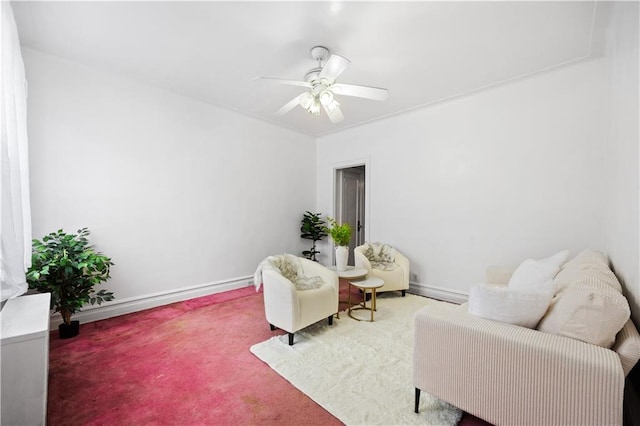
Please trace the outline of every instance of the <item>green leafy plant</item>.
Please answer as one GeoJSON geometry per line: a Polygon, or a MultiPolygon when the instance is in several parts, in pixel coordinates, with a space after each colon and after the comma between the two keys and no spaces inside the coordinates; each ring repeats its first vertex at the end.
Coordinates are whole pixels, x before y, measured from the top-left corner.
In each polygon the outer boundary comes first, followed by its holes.
{"type": "Polygon", "coordinates": [[[41,241],[34,239],[32,245],[32,265],[27,272],[27,280],[29,287],[43,293],[51,292],[51,308],[60,313],[65,324],[70,325],[72,315],[80,310],[87,303],[100,305],[103,301],[111,301],[114,297],[113,293],[105,290],[95,291],[94,287],[110,278],[110,268],[113,264],[110,258],[96,251],[89,243],[87,238],[90,232],[86,227],[77,231],[77,234],[67,234],[62,229],[44,236],[41,241]]]}
{"type": "Polygon", "coordinates": [[[321,213],[312,213],[306,210],[301,221],[301,238],[312,240],[312,247],[308,250],[304,250],[302,253],[305,258],[316,261],[316,254],[321,253],[316,248],[316,242],[321,240],[328,235],[327,234],[325,229],[324,222],[321,217],[321,213]]]}
{"type": "Polygon", "coordinates": [[[325,227],[326,232],[331,236],[337,246],[348,246],[351,238],[351,226],[347,223],[339,224],[332,218],[328,216],[327,221],[330,227],[325,227]]]}

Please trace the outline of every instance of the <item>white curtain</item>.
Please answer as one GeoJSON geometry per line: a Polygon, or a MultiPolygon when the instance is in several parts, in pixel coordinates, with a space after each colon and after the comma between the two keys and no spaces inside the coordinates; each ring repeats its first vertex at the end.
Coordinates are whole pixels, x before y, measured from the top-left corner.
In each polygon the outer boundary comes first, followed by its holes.
{"type": "Polygon", "coordinates": [[[28,149],[26,114],[26,80],[17,31],[11,6],[8,1],[0,1],[2,19],[1,23],[0,76],[0,123],[1,127],[0,198],[0,269],[1,301],[26,293],[28,287],[26,282],[25,273],[31,263],[31,222],[29,190],[28,149]]]}

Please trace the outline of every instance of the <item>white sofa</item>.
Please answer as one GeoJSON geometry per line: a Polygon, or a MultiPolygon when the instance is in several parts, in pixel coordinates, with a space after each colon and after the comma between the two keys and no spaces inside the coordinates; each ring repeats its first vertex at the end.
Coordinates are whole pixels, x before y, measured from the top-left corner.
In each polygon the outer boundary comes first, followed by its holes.
{"type": "MultiPolygon", "coordinates": [[[[597,293],[604,288],[605,297],[611,296],[608,286],[620,286],[608,267],[593,260],[598,257],[605,259],[604,255],[584,252],[563,267],[553,282],[560,289],[539,325],[544,331],[478,317],[469,313],[464,305],[456,308],[429,306],[416,313],[414,359],[415,411],[419,410],[420,389],[495,425],[621,425],[625,378],[640,357],[640,336],[632,321],[624,320],[612,346],[608,348],[583,341],[578,338],[600,337],[607,324],[597,327],[598,309],[610,303],[597,293]],[[582,294],[588,306],[575,309],[575,315],[562,312],[575,298],[576,294],[582,294]],[[581,330],[576,319],[587,318],[581,330]]],[[[507,284],[510,271],[492,268],[488,272],[488,282],[507,284]]],[[[610,315],[614,308],[608,307],[603,314],[610,315]]]]}
{"type": "Polygon", "coordinates": [[[409,288],[410,266],[409,260],[402,254],[394,249],[394,257],[393,261],[396,265],[395,269],[391,270],[385,270],[374,268],[365,253],[370,244],[366,243],[354,249],[354,260],[356,268],[362,268],[367,270],[367,278],[377,277],[384,281],[384,285],[376,291],[378,293],[392,291],[401,291],[403,297],[409,288]]]}
{"type": "Polygon", "coordinates": [[[338,312],[338,300],[339,286],[337,274],[316,262],[291,255],[285,255],[296,260],[302,268],[301,273],[307,277],[321,277],[322,283],[319,288],[303,290],[297,289],[293,282],[283,276],[278,269],[269,264],[269,257],[264,261],[256,274],[256,283],[262,282],[264,289],[264,297],[265,315],[272,331],[276,327],[288,332],[289,345],[293,345],[295,332],[323,319],[327,319],[330,326],[333,322],[333,315],[338,312]]]}

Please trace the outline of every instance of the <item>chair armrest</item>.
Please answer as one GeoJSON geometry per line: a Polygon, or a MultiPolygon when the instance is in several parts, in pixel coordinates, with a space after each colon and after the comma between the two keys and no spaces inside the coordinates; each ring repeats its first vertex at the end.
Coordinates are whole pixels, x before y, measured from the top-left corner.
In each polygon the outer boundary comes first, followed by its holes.
{"type": "Polygon", "coordinates": [[[263,285],[265,313],[267,321],[271,324],[288,331],[292,331],[297,318],[299,318],[300,314],[297,292],[292,282],[273,270],[263,270],[263,285]]]}
{"type": "Polygon", "coordinates": [[[428,306],[415,314],[414,377],[415,386],[493,424],[621,424],[624,376],[619,357],[611,350],[564,337],[476,317],[463,311],[441,306],[428,306]]]}
{"type": "Polygon", "coordinates": [[[514,268],[498,266],[489,266],[486,271],[486,283],[495,284],[508,284],[515,270],[514,268]]]}
{"type": "Polygon", "coordinates": [[[395,263],[399,264],[403,271],[404,284],[408,286],[410,278],[410,262],[408,258],[402,254],[396,251],[395,260],[394,258],[395,263]]]}
{"type": "Polygon", "coordinates": [[[265,270],[263,273],[263,283],[265,298],[269,298],[273,297],[276,300],[290,304],[296,297],[296,293],[297,291],[293,283],[279,273],[273,270],[265,270]]]}
{"type": "Polygon", "coordinates": [[[362,268],[367,270],[367,278],[371,278],[372,271],[372,267],[369,260],[367,258],[358,247],[354,251],[354,262],[356,268],[362,268]]]}

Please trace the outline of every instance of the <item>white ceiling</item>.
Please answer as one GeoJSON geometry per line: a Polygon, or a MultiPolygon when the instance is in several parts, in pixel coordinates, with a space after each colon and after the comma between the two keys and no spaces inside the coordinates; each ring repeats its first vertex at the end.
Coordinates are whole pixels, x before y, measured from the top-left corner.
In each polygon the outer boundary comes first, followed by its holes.
{"type": "Polygon", "coordinates": [[[318,136],[427,105],[476,90],[588,57],[601,34],[594,25],[603,5],[591,2],[340,2],[58,2],[12,2],[20,38],[23,45],[170,90],[311,135],[318,136]],[[353,64],[339,77],[338,82],[389,88],[389,100],[381,102],[345,97],[339,98],[345,118],[340,124],[332,124],[325,115],[313,116],[298,107],[282,118],[273,114],[277,109],[305,89],[254,79],[261,75],[302,81],[306,71],[317,65],[308,54],[313,45],[324,45],[333,52],[349,58],[353,64]]]}

